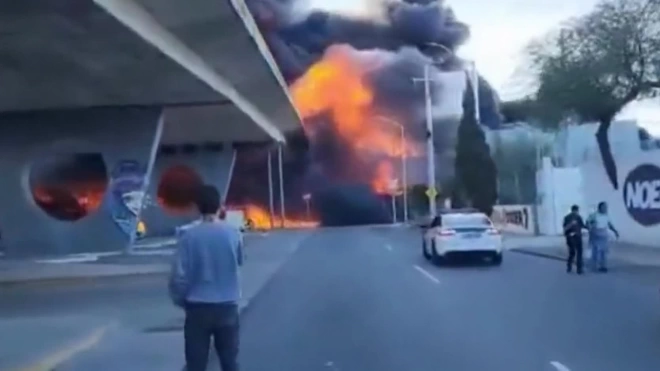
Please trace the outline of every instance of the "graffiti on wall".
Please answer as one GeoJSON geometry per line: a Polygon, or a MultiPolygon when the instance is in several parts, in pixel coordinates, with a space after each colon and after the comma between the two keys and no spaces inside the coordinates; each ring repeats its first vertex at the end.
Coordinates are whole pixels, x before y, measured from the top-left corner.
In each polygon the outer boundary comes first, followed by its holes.
{"type": "Polygon", "coordinates": [[[534,226],[532,222],[531,207],[528,205],[495,205],[491,220],[503,231],[529,234],[534,233],[534,226]]]}
{"type": "Polygon", "coordinates": [[[128,160],[118,161],[111,173],[109,195],[110,199],[108,203],[112,217],[116,224],[126,235],[131,236],[136,230],[138,221],[137,217],[145,202],[148,203],[145,190],[146,174],[146,166],[141,165],[138,161],[128,160]]]}
{"type": "Polygon", "coordinates": [[[654,164],[644,163],[632,169],[626,177],[623,189],[623,193],[624,205],[632,219],[641,225],[647,227],[655,226],[660,223],[660,168],[654,164]]]}

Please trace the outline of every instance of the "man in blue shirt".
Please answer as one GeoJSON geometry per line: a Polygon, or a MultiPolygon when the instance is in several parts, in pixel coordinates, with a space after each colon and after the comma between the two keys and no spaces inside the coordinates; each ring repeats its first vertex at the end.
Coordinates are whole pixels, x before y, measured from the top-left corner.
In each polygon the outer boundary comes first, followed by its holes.
{"type": "Polygon", "coordinates": [[[173,264],[169,288],[173,302],[185,310],[186,316],[184,329],[186,365],[188,371],[206,371],[211,340],[212,338],[223,371],[238,371],[239,323],[239,311],[238,304],[241,295],[239,279],[239,267],[243,261],[240,231],[233,226],[217,218],[221,203],[219,192],[213,187],[205,185],[197,192],[196,205],[201,216],[199,223],[192,225],[180,234],[179,249],[173,264]]]}
{"type": "Polygon", "coordinates": [[[591,215],[588,220],[590,243],[592,251],[592,267],[599,272],[604,273],[608,272],[607,263],[607,259],[609,248],[609,239],[610,241],[609,231],[613,232],[617,239],[619,238],[619,232],[612,224],[608,215],[608,206],[606,202],[599,202],[596,212],[591,215]]]}

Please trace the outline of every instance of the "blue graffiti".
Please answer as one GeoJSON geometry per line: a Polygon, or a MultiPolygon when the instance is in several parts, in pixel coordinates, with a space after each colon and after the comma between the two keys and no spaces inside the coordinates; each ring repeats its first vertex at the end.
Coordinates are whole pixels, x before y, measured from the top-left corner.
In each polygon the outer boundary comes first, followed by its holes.
{"type": "Polygon", "coordinates": [[[108,205],[113,219],[117,225],[127,236],[131,236],[136,231],[138,220],[137,218],[145,200],[146,167],[141,165],[138,161],[130,160],[124,160],[118,162],[111,172],[109,199],[108,205]]]}

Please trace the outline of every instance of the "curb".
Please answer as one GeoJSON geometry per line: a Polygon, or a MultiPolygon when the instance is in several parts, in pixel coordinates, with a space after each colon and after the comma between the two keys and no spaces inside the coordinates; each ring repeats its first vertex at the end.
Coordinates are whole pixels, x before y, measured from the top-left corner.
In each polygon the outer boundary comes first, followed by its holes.
{"type": "Polygon", "coordinates": [[[529,249],[514,248],[507,250],[509,251],[521,254],[532,256],[540,257],[553,260],[561,261],[565,261],[566,259],[565,257],[553,254],[546,253],[528,250],[529,249]]]}
{"type": "Polygon", "coordinates": [[[78,354],[88,350],[99,343],[110,328],[114,326],[114,323],[96,328],[81,339],[66,347],[57,351],[53,352],[34,364],[27,366],[17,368],[13,371],[51,371],[57,369],[55,368],[78,354]]]}
{"type": "Polygon", "coordinates": [[[121,274],[114,274],[90,276],[51,277],[32,279],[20,279],[0,281],[0,288],[4,288],[21,287],[33,285],[49,285],[70,284],[89,283],[101,281],[101,280],[106,281],[116,279],[122,279],[138,277],[163,276],[169,274],[169,271],[164,270],[162,271],[140,272],[129,272],[121,274]]]}

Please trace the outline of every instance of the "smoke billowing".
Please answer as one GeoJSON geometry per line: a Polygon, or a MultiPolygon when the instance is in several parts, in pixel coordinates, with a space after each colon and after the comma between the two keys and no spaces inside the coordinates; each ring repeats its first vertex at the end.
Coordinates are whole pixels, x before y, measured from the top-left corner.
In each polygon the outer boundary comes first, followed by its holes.
{"type": "MultiPolygon", "coordinates": [[[[464,82],[457,90],[440,72],[461,71],[466,66],[453,54],[469,37],[469,26],[459,21],[450,8],[437,0],[369,1],[369,12],[359,18],[319,11],[304,11],[296,0],[246,0],[286,80],[291,85],[295,103],[305,121],[305,135],[308,141],[303,150],[293,149],[295,155],[289,154],[285,169],[285,190],[289,210],[305,208],[299,197],[304,192],[317,193],[316,212],[325,224],[342,224],[337,218],[337,205],[354,219],[344,221],[350,224],[361,222],[382,222],[387,208],[369,188],[378,191],[380,178],[401,177],[400,170],[394,163],[404,148],[396,149],[399,128],[385,121],[393,121],[404,127],[407,140],[405,151],[412,157],[424,156],[423,152],[426,130],[424,125],[425,105],[423,83],[414,84],[413,79],[424,77],[424,66],[432,64],[435,141],[441,179],[452,175],[456,131],[460,110],[453,114],[442,111],[443,104],[454,99],[459,106],[464,82]],[[332,82],[322,77],[346,62],[359,76],[349,81],[350,73],[337,74],[332,82]]],[[[265,160],[254,160],[260,156],[253,153],[242,162],[253,166],[237,164],[230,200],[234,203],[256,202],[267,206],[267,195],[262,182],[250,181],[256,172],[265,173],[265,160]]],[[[480,85],[481,114],[484,123],[494,126],[499,124],[496,94],[482,78],[480,85]]],[[[409,184],[425,183],[424,172],[414,168],[410,170],[409,184]]],[[[465,80],[458,72],[458,80],[465,80]]]]}

